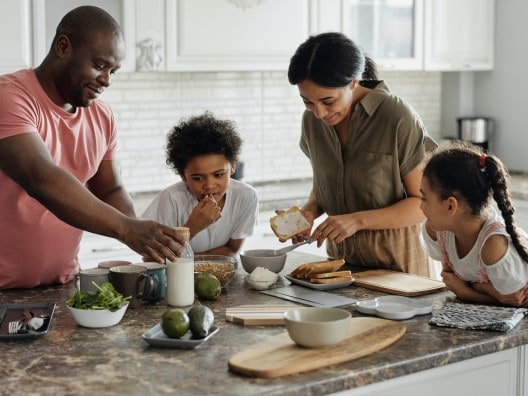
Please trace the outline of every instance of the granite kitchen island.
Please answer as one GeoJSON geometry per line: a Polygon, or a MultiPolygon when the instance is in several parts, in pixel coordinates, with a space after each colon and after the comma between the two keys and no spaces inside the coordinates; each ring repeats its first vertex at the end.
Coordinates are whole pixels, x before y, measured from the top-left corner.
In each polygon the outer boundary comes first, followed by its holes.
{"type": "MultiPolygon", "coordinates": [[[[206,342],[191,350],[169,349],[151,347],[140,336],[159,322],[162,314],[167,308],[166,302],[161,302],[128,310],[120,324],[109,328],[91,329],[80,327],[75,323],[64,302],[74,291],[72,284],[27,290],[9,290],[0,292],[0,303],[53,302],[57,304],[48,334],[34,340],[0,341],[1,358],[0,371],[1,394],[110,395],[151,395],[164,394],[193,395],[318,395],[345,391],[352,395],[386,394],[374,387],[389,384],[387,394],[416,394],[420,393],[398,393],[398,386],[415,384],[415,378],[440,378],[439,383],[444,383],[441,373],[435,376],[436,370],[448,369],[462,363],[499,356],[482,364],[490,369],[477,377],[479,383],[484,384],[488,380],[498,384],[503,391],[501,395],[525,395],[524,384],[525,344],[528,344],[528,321],[525,319],[509,333],[464,330],[431,326],[428,322],[430,315],[418,316],[401,322],[407,327],[406,334],[394,344],[374,354],[352,361],[304,373],[273,379],[250,378],[229,372],[227,363],[230,357],[260,341],[285,331],[284,326],[244,326],[225,321],[225,308],[245,304],[289,304],[289,302],[250,289],[244,281],[245,273],[240,267],[234,280],[215,302],[202,302],[213,310],[219,331],[206,342]],[[504,369],[499,372],[495,369],[497,364],[504,369]]],[[[332,292],[340,295],[357,299],[373,298],[384,294],[352,285],[332,292]]],[[[300,264],[321,258],[304,253],[293,252],[288,254],[288,260],[283,275],[300,264]]],[[[437,309],[454,296],[447,291],[416,298],[434,302],[433,309],[437,309]]],[[[349,306],[344,308],[352,311],[353,317],[362,315],[349,306]]],[[[445,394],[435,387],[429,394],[445,394]]],[[[480,373],[470,367],[469,372],[480,373]]],[[[457,394],[449,391],[450,396],[457,394]]]]}

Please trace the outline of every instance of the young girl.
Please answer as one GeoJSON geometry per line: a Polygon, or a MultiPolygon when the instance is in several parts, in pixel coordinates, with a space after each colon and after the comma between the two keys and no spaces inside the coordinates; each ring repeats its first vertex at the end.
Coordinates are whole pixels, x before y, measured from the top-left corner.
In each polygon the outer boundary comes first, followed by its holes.
{"type": "Polygon", "coordinates": [[[245,238],[251,236],[258,219],[258,200],[256,192],[251,186],[231,178],[236,166],[241,145],[241,139],[237,133],[233,121],[215,119],[210,112],[202,115],[189,118],[173,128],[168,136],[167,153],[167,163],[180,175],[182,180],[168,187],[157,196],[143,214],[143,219],[151,219],[173,227],[184,226],[190,228],[190,245],[196,254],[211,254],[234,255],[238,253],[245,238]]]}
{"type": "Polygon", "coordinates": [[[443,150],[433,156],[425,167],[421,184],[422,203],[421,207],[427,218],[422,229],[421,240],[429,256],[442,262],[442,277],[447,287],[461,299],[481,303],[498,303],[517,306],[528,306],[528,252],[527,245],[528,237],[524,231],[516,227],[513,216],[514,211],[507,187],[507,169],[497,157],[484,154],[476,147],[460,142],[453,147],[443,150]],[[489,204],[489,199],[492,195],[503,217],[489,204]]]}

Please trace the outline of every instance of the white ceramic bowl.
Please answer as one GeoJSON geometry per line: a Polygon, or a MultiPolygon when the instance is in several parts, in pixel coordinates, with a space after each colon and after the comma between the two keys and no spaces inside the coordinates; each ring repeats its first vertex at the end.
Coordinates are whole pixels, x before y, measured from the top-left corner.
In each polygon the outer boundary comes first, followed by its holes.
{"type": "Polygon", "coordinates": [[[304,347],[313,348],[322,347],[337,344],[345,339],[350,323],[351,314],[347,310],[336,308],[319,308],[309,307],[307,308],[293,309],[285,312],[284,317],[285,326],[291,339],[297,344],[304,347]]]}
{"type": "Polygon", "coordinates": [[[128,307],[128,303],[127,305],[114,312],[107,310],[91,310],[74,308],[69,306],[67,306],[75,320],[80,326],[92,328],[99,328],[112,326],[118,324],[122,319],[128,307]]]}
{"type": "Polygon", "coordinates": [[[263,267],[268,269],[273,272],[278,273],[283,269],[285,264],[287,255],[285,254],[277,256],[274,255],[274,250],[270,249],[257,249],[253,250],[247,250],[240,253],[240,260],[243,268],[246,272],[250,273],[257,267],[263,267]]]}

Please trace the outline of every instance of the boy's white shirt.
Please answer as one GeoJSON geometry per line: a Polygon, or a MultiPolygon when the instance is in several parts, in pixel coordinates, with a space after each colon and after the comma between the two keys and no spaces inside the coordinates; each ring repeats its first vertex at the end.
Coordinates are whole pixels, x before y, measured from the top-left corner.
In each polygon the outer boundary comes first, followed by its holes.
{"type": "MultiPolygon", "coordinates": [[[[243,182],[231,179],[227,191],[221,218],[197,234],[191,239],[190,244],[194,252],[204,252],[213,248],[224,245],[231,239],[243,239],[252,235],[255,227],[258,223],[258,197],[254,188],[243,182]]],[[[192,195],[185,182],[180,181],[168,187],[158,194],[140,217],[147,220],[154,220],[171,227],[179,227],[185,224],[193,208],[198,204],[198,200],[192,195]]]]}

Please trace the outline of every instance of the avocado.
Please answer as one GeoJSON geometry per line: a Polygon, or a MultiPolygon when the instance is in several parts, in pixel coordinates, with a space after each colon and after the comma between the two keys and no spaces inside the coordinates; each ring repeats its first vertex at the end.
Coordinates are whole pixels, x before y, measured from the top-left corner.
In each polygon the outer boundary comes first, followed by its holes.
{"type": "Polygon", "coordinates": [[[196,276],[195,281],[195,291],[198,297],[202,299],[210,300],[214,300],[220,295],[221,291],[221,283],[215,275],[208,273],[203,273],[196,276]]]}
{"type": "Polygon", "coordinates": [[[214,320],[214,315],[211,309],[205,306],[200,305],[198,306],[194,306],[188,311],[188,315],[190,323],[190,330],[194,336],[198,337],[203,338],[207,336],[209,331],[213,324],[214,320]]]}

